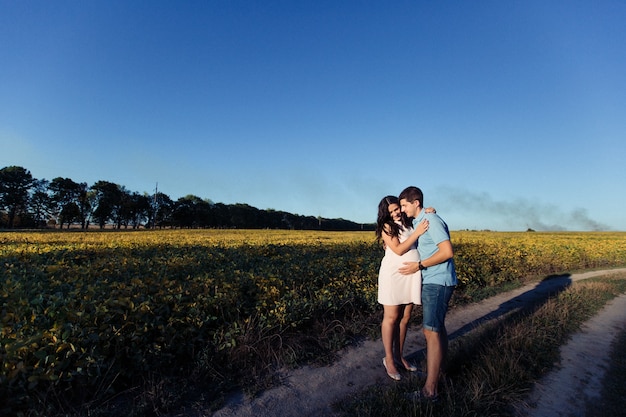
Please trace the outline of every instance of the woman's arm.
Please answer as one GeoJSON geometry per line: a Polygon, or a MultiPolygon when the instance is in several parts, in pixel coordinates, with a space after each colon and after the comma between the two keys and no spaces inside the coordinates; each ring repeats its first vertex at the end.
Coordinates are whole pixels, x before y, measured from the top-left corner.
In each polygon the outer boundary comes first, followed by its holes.
{"type": "Polygon", "coordinates": [[[384,244],[388,247],[395,253],[399,255],[402,255],[412,248],[412,247],[421,235],[425,233],[428,228],[428,220],[425,219],[417,225],[414,232],[403,242],[401,244],[396,236],[392,238],[388,233],[387,228],[382,235],[383,240],[384,244]]]}

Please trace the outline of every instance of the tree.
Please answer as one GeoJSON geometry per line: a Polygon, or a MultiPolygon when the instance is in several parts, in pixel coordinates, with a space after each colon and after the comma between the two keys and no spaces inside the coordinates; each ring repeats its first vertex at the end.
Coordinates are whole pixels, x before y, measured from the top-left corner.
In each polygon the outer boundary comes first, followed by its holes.
{"type": "Polygon", "coordinates": [[[175,204],[172,216],[174,224],[182,228],[192,228],[197,226],[195,218],[195,207],[201,199],[199,197],[192,195],[188,195],[178,199],[175,204]]]}
{"type": "Polygon", "coordinates": [[[30,172],[23,167],[13,166],[9,166],[0,170],[0,208],[6,210],[7,214],[8,227],[13,229],[16,216],[21,213],[27,208],[29,196],[29,191],[33,184],[34,180],[30,172]]]}
{"type": "Polygon", "coordinates": [[[150,197],[144,194],[144,195],[134,192],[128,195],[128,198],[123,199],[125,218],[125,226],[127,227],[129,222],[132,225],[133,229],[137,229],[143,222],[147,222],[151,208],[150,197]]]}
{"type": "Polygon", "coordinates": [[[77,204],[73,201],[64,204],[59,215],[60,228],[62,228],[63,224],[67,224],[67,228],[69,229],[72,223],[80,221],[80,210],[77,204]]]}
{"type": "Polygon", "coordinates": [[[211,206],[211,212],[212,214],[210,227],[225,228],[231,227],[230,218],[229,207],[222,203],[216,203],[211,206]]]}
{"type": "Polygon", "coordinates": [[[91,216],[95,201],[95,192],[91,191],[87,184],[88,183],[80,183],[79,194],[77,202],[78,207],[79,211],[79,216],[81,223],[81,228],[84,229],[88,228],[91,218],[91,216]]]}
{"type": "Polygon", "coordinates": [[[194,195],[188,195],[181,198],[174,204],[174,209],[172,213],[173,224],[183,228],[203,228],[210,227],[212,214],[210,200],[202,200],[201,198],[194,195]]]}
{"type": "Polygon", "coordinates": [[[29,200],[29,210],[37,227],[45,227],[48,221],[52,216],[54,212],[54,203],[50,194],[49,193],[49,181],[43,179],[41,180],[35,180],[31,189],[31,192],[29,200]]]}
{"type": "Polygon", "coordinates": [[[131,193],[123,186],[118,185],[117,194],[117,206],[115,203],[113,206],[113,219],[115,223],[117,229],[121,229],[122,224],[127,227],[131,217],[132,217],[131,209],[132,201],[131,193]]]}
{"type": "Polygon", "coordinates": [[[207,200],[202,200],[197,203],[196,207],[195,216],[198,227],[205,228],[210,227],[212,220],[212,208],[210,200],[206,199],[207,200]]]}
{"type": "Polygon", "coordinates": [[[175,204],[170,197],[158,191],[152,198],[151,211],[150,211],[148,223],[153,225],[154,228],[159,227],[172,226],[173,222],[172,216],[175,204]]]}
{"type": "Polygon", "coordinates": [[[68,227],[75,222],[80,222],[83,229],[85,229],[91,208],[91,205],[88,196],[88,188],[86,183],[77,183],[68,178],[57,177],[52,180],[48,187],[52,193],[52,199],[56,206],[59,219],[60,229],[65,223],[68,227]]]}
{"type": "Polygon", "coordinates": [[[96,193],[94,198],[96,206],[93,212],[93,218],[97,221],[100,228],[104,228],[107,222],[113,220],[118,224],[118,228],[121,224],[121,216],[120,218],[122,202],[122,187],[113,183],[105,181],[99,181],[90,188],[96,193]]]}
{"type": "Polygon", "coordinates": [[[130,192],[123,186],[106,181],[99,181],[89,188],[86,183],[77,183],[68,178],[57,177],[51,181],[33,179],[29,171],[21,167],[11,166],[0,169],[0,226],[15,227],[42,227],[55,217],[61,226],[79,222],[84,230],[93,220],[103,229],[107,223],[113,223],[118,230],[123,226],[137,228],[143,225],[148,228],[164,227],[203,228],[209,227],[226,228],[318,229],[325,230],[374,230],[375,224],[361,225],[342,219],[327,219],[303,216],[270,209],[263,210],[244,204],[226,205],[192,195],[188,195],[174,202],[167,195],[157,192],[153,195],[130,192]]]}
{"type": "Polygon", "coordinates": [[[243,229],[248,228],[256,228],[263,227],[263,225],[259,223],[258,219],[260,210],[247,204],[238,203],[230,206],[231,223],[234,227],[243,229]]]}

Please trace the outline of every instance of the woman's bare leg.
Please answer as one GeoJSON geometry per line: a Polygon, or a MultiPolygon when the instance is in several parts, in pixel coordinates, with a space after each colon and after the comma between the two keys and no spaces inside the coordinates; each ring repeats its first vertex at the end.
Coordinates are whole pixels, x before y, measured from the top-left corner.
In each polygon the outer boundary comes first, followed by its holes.
{"type": "Polygon", "coordinates": [[[394,374],[399,373],[394,362],[394,341],[399,337],[398,333],[399,331],[398,326],[399,314],[401,306],[390,306],[384,305],[384,314],[381,326],[381,333],[385,354],[385,360],[388,373],[394,374]]]}
{"type": "Polygon", "coordinates": [[[413,304],[409,304],[401,306],[401,310],[402,315],[399,319],[399,336],[397,346],[396,356],[397,360],[401,362],[406,369],[409,369],[410,365],[404,358],[404,346],[406,338],[408,331],[408,326],[411,316],[413,304]]]}

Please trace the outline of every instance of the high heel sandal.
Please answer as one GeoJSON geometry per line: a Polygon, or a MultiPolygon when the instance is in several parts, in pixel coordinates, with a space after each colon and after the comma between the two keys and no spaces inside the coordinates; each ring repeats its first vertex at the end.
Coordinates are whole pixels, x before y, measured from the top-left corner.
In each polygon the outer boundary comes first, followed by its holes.
{"type": "Polygon", "coordinates": [[[383,365],[384,365],[387,375],[392,379],[396,381],[400,381],[401,379],[401,375],[398,373],[390,373],[387,367],[386,360],[386,358],[383,358],[382,361],[383,365]]]}
{"type": "Polygon", "coordinates": [[[415,366],[409,363],[407,367],[402,360],[401,362],[396,362],[396,367],[400,366],[406,370],[410,372],[417,372],[418,370],[419,369],[415,366]]]}

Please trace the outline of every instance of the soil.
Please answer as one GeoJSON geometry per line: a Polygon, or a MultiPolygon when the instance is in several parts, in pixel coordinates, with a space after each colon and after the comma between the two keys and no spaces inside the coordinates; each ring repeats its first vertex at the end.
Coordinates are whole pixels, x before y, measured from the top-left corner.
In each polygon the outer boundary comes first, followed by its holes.
{"type": "MultiPolygon", "coordinates": [[[[276,417],[335,416],[332,405],[349,395],[356,393],[374,384],[391,384],[395,383],[386,375],[382,364],[383,348],[379,339],[345,349],[333,365],[322,367],[304,367],[292,370],[284,370],[281,376],[282,384],[253,398],[238,394],[232,396],[224,407],[214,413],[213,417],[276,417]]],[[[612,301],[597,315],[584,325],[568,344],[562,347],[560,363],[556,370],[538,382],[525,403],[515,406],[520,416],[527,417],[550,416],[568,416],[584,415],[584,405],[586,401],[598,396],[605,371],[613,337],[626,327],[626,294],[612,301]]],[[[526,304],[539,301],[566,288],[572,282],[614,272],[626,272],[626,268],[556,276],[488,299],[478,303],[453,309],[449,312],[446,323],[451,341],[486,321],[493,320],[526,304]]],[[[419,326],[410,329],[405,348],[406,357],[416,363],[416,359],[423,356],[425,345],[419,326]]],[[[201,410],[197,404],[193,410],[186,410],[173,416],[209,416],[211,412],[201,410]]]]}
{"type": "Polygon", "coordinates": [[[574,335],[568,343],[561,347],[561,359],[556,370],[550,373],[537,382],[526,403],[520,405],[518,409],[520,417],[543,417],[547,416],[578,417],[584,417],[587,403],[600,399],[603,378],[606,371],[610,366],[609,356],[611,352],[611,345],[615,337],[626,329],[626,293],[608,303],[603,310],[583,325],[580,332],[574,335]]]}

